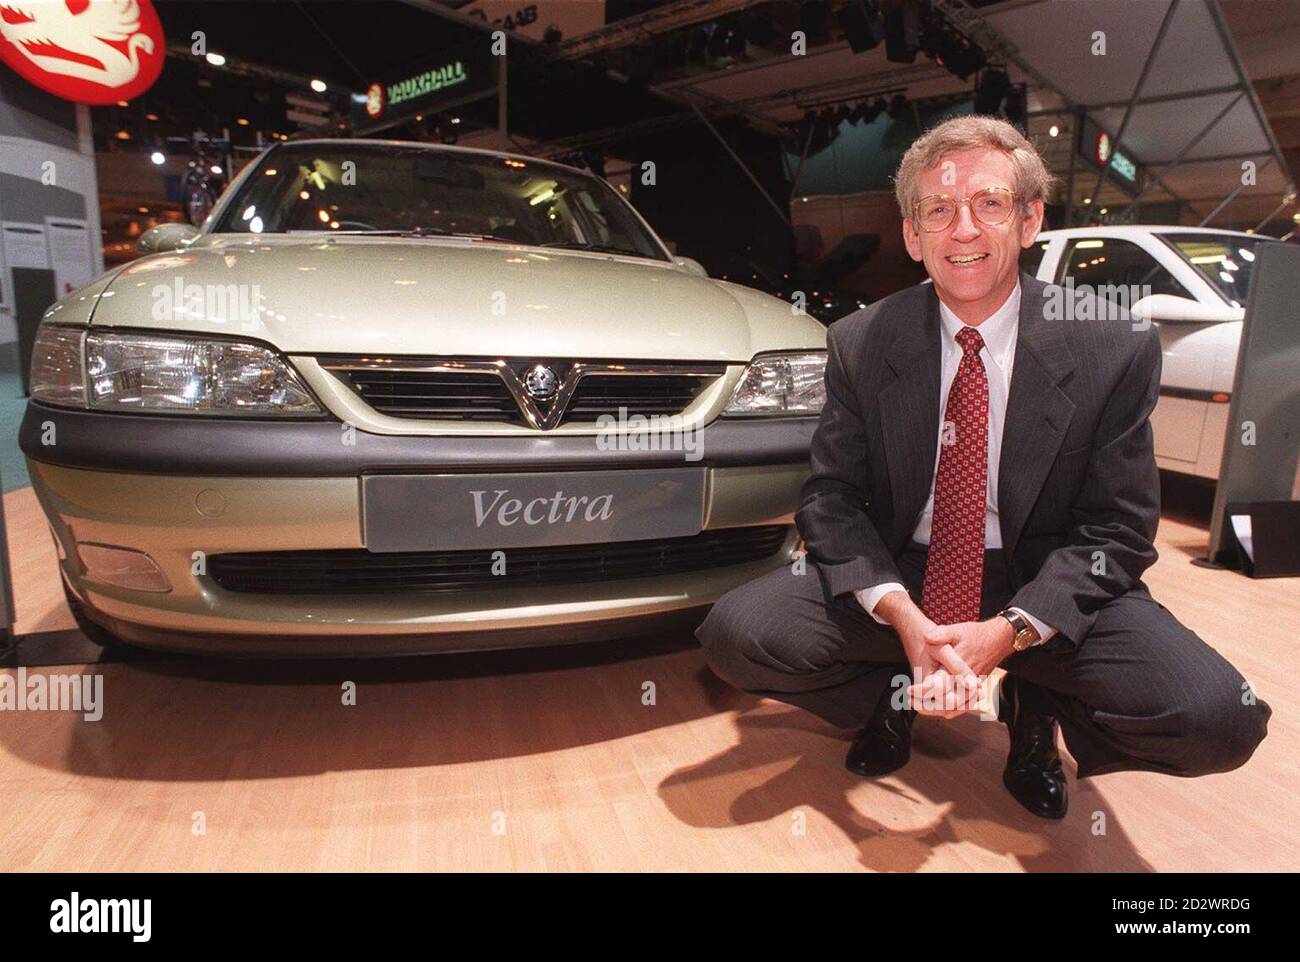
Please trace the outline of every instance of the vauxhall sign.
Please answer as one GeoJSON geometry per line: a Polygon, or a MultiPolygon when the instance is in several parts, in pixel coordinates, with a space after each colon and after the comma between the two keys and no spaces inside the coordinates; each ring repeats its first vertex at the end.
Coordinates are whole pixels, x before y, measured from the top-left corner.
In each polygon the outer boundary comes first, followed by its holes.
{"type": "Polygon", "coordinates": [[[459,60],[386,85],[375,83],[371,85],[367,97],[367,113],[374,117],[381,116],[385,109],[413,100],[423,98],[453,86],[466,83],[467,77],[463,61],[459,60]]]}
{"type": "Polygon", "coordinates": [[[1098,168],[1108,168],[1115,176],[1115,181],[1130,192],[1141,187],[1142,181],[1142,169],[1133,159],[1116,148],[1113,140],[1109,134],[1089,118],[1085,118],[1080,130],[1078,149],[1080,155],[1089,163],[1098,168]]]}
{"type": "Polygon", "coordinates": [[[406,119],[419,113],[435,113],[469,101],[494,91],[496,79],[490,54],[484,46],[482,50],[465,49],[403,74],[393,79],[371,82],[364,95],[354,95],[354,129],[378,129],[406,119]]]}

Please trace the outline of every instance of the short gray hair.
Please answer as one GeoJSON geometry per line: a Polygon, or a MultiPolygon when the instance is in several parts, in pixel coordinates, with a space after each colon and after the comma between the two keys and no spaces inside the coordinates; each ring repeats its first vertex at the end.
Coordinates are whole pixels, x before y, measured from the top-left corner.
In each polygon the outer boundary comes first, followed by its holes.
{"type": "Polygon", "coordinates": [[[896,197],[903,219],[909,219],[918,200],[918,180],[921,173],[937,165],[947,155],[965,150],[983,148],[999,150],[1009,156],[1014,170],[1014,190],[1023,208],[1027,209],[1034,200],[1047,200],[1055,179],[1046,168],[1041,156],[1031,142],[1013,125],[999,118],[979,115],[965,115],[949,119],[931,129],[915,140],[904,154],[895,178],[896,197]]]}

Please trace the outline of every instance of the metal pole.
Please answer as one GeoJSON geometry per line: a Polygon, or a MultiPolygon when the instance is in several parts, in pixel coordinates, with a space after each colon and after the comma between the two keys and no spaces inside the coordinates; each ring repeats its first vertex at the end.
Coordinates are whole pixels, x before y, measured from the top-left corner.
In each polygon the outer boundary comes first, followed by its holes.
{"type": "Polygon", "coordinates": [[[814,131],[814,126],[810,124],[802,149],[798,166],[796,168],[792,179],[790,195],[790,200],[793,201],[794,197],[797,192],[798,186],[810,147],[812,138],[814,131]]]}
{"type": "MultiPolygon", "coordinates": [[[[1216,216],[1232,202],[1235,198],[1244,188],[1247,184],[1243,183],[1237,187],[1196,226],[1202,227],[1206,226],[1216,216]]],[[[1274,158],[1270,155],[1256,170],[1257,173],[1261,171],[1271,163],[1274,158]]]]}
{"type": "Polygon", "coordinates": [[[501,149],[508,150],[511,145],[508,133],[507,110],[507,73],[507,52],[503,51],[498,61],[497,96],[498,103],[497,120],[498,137],[501,149]]]}
{"type": "Polygon", "coordinates": [[[1078,151],[1082,128],[1083,116],[1083,111],[1074,111],[1072,121],[1073,127],[1070,132],[1071,144],[1069,150],[1069,164],[1067,176],[1066,199],[1066,207],[1062,227],[1069,227],[1073,225],[1074,217],[1074,204],[1073,199],[1076,163],[1076,155],[1078,151]]]}
{"type": "Polygon", "coordinates": [[[1121,219],[1129,213],[1138,203],[1142,197],[1158,184],[1163,184],[1163,176],[1173,171],[1183,160],[1187,155],[1246,94],[1243,90],[1232,100],[1198,133],[1196,137],[1183,148],[1173,162],[1147,182],[1137,193],[1121,215],[1121,219]]]}
{"type": "Polygon", "coordinates": [[[15,614],[10,573],[8,544],[4,513],[3,499],[0,497],[0,653],[3,657],[0,663],[7,663],[16,650],[17,640],[14,634],[15,614]]]}
{"type": "Polygon", "coordinates": [[[1252,230],[1257,233],[1284,209],[1294,203],[1296,199],[1293,187],[1288,186],[1281,203],[1265,218],[1252,230]]]}
{"type": "Polygon", "coordinates": [[[751,181],[760,193],[786,225],[790,227],[790,221],[787,215],[763,187],[761,183],[694,103],[689,104],[700,120],[713,135],[751,181]]]}
{"type": "Polygon", "coordinates": [[[1106,178],[1114,152],[1120,148],[1130,120],[1135,103],[1139,98],[1156,55],[1162,43],[1179,0],[1170,0],[1156,36],[1144,63],[1132,95],[1127,103],[1123,117],[1110,154],[1100,170],[1091,195],[1094,201],[1085,221],[1090,220],[1100,201],[1100,190],[1106,178]]]}

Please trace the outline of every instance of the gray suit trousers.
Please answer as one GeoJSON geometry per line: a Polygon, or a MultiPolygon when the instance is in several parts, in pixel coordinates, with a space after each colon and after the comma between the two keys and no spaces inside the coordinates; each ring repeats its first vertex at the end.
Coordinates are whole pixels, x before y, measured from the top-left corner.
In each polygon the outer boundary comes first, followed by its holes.
{"type": "MultiPolygon", "coordinates": [[[[1104,604],[1088,636],[1076,642],[1059,634],[1046,643],[1007,657],[1001,666],[1021,681],[1027,704],[1056,716],[1080,777],[1135,769],[1190,777],[1232,770],[1245,763],[1265,736],[1271,709],[1258,699],[1237,670],[1140,587],[1104,604]]],[[[719,599],[696,632],[713,673],[739,689],[804,708],[838,727],[865,725],[881,697],[891,693],[891,679],[911,672],[896,632],[872,619],[851,593],[833,597],[816,563],[805,557],[806,571],[798,575],[787,565],[731,591],[719,599]]],[[[1002,550],[986,551],[981,618],[988,618],[1006,606],[1012,594],[1002,550]]],[[[918,604],[928,548],[913,542],[897,561],[909,593],[918,604]]]]}

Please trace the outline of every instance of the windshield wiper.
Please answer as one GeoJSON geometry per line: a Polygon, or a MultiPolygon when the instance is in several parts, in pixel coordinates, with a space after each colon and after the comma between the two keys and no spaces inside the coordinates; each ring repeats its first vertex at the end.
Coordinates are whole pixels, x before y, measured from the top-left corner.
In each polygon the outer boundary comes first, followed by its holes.
{"type": "Polygon", "coordinates": [[[454,237],[503,242],[515,244],[525,243],[513,239],[487,234],[454,231],[435,227],[417,227],[404,229],[356,229],[292,231],[292,233],[307,233],[333,235],[360,236],[442,237],[454,237]]]}
{"type": "Polygon", "coordinates": [[[584,242],[570,241],[562,242],[549,242],[537,245],[541,247],[592,251],[618,254],[630,256],[643,257],[647,256],[642,252],[614,246],[584,242]]]}

